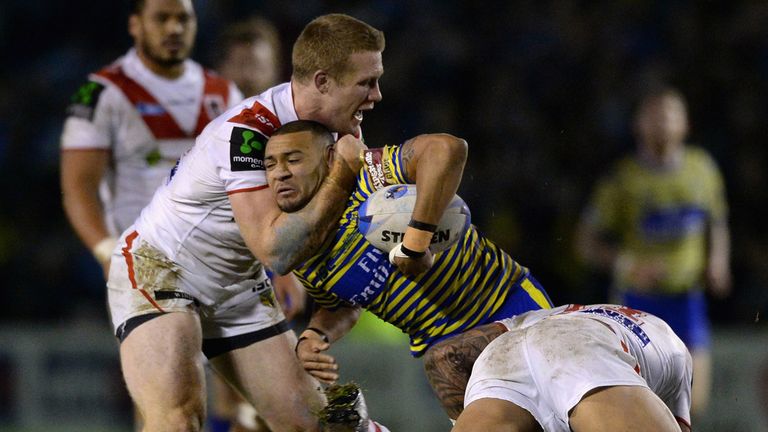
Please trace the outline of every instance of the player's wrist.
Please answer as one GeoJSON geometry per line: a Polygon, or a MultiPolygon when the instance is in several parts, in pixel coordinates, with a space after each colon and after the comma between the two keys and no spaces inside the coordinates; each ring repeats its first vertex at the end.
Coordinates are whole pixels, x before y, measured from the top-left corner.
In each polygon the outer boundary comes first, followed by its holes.
{"type": "Polygon", "coordinates": [[[301,333],[300,338],[308,339],[309,338],[316,338],[321,340],[326,343],[330,343],[330,339],[324,331],[319,329],[315,327],[309,327],[305,328],[303,332],[301,333]]]}
{"type": "Polygon", "coordinates": [[[404,246],[403,242],[399,242],[389,251],[389,259],[390,263],[395,264],[395,258],[399,258],[420,259],[426,255],[426,249],[423,251],[415,251],[404,246]]]}
{"type": "Polygon", "coordinates": [[[349,168],[342,168],[340,169],[332,169],[325,181],[345,194],[349,194],[354,188],[356,184],[356,177],[349,168]]]}
{"type": "Polygon", "coordinates": [[[317,339],[321,340],[326,343],[330,343],[330,339],[325,332],[315,327],[307,327],[302,332],[299,337],[296,344],[294,351],[298,352],[299,345],[306,340],[313,339],[317,339]]]}
{"type": "Polygon", "coordinates": [[[404,234],[402,243],[403,247],[411,251],[424,253],[430,245],[434,232],[414,227],[409,224],[404,234]]]}
{"type": "Polygon", "coordinates": [[[117,238],[113,237],[106,237],[101,240],[92,248],[91,247],[91,252],[96,259],[100,263],[104,263],[108,262],[111,258],[112,253],[117,244],[117,238]]]}

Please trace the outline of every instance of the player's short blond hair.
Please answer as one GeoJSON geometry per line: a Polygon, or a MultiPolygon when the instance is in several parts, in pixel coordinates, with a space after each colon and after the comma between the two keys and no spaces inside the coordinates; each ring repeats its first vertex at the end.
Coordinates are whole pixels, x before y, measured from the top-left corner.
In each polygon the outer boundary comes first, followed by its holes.
{"type": "Polygon", "coordinates": [[[317,70],[325,70],[333,79],[342,80],[350,68],[348,60],[350,55],[359,52],[382,52],[385,47],[385,40],[383,32],[362,21],[345,14],[328,14],[316,18],[306,25],[293,46],[292,55],[292,78],[300,82],[305,82],[312,77],[317,70]]]}

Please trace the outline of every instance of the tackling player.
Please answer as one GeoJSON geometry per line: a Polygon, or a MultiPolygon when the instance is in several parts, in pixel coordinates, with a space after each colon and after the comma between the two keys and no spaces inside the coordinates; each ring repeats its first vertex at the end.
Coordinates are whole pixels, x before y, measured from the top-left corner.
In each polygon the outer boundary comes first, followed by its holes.
{"type": "MultiPolygon", "coordinates": [[[[242,103],[213,120],[199,136],[194,147],[181,158],[168,179],[132,226],[124,231],[112,256],[108,285],[110,311],[116,335],[121,340],[120,355],[125,381],[143,416],[146,430],[198,430],[206,413],[200,350],[208,357],[213,368],[253,404],[272,430],[318,430],[320,424],[314,414],[325,404],[316,382],[300,368],[293,351],[297,339],[287,326],[264,270],[264,265],[283,272],[307,258],[339,218],[359,167],[358,153],[364,146],[358,138],[364,112],[381,99],[378,83],[382,72],[383,33],[347,15],[333,14],[318,17],[305,27],[294,46],[292,79],[242,103]],[[323,123],[343,137],[335,145],[333,167],[312,201],[299,212],[288,215],[280,213],[266,185],[263,163],[264,142],[279,125],[298,118],[309,118],[323,123]]],[[[332,144],[336,137],[326,131],[325,140],[332,144]]]]}

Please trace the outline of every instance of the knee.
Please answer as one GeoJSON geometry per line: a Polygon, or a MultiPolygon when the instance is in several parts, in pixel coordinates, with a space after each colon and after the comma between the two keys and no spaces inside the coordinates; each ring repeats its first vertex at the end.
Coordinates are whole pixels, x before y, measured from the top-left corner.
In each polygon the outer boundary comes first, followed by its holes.
{"type": "Polygon", "coordinates": [[[313,406],[311,409],[307,403],[301,403],[299,404],[287,404],[283,406],[262,406],[258,408],[259,416],[268,424],[271,431],[276,432],[321,431],[320,427],[319,418],[313,412],[319,412],[323,405],[313,406]]]}
{"type": "Polygon", "coordinates": [[[298,432],[302,431],[317,432],[321,432],[320,424],[318,418],[313,415],[309,415],[297,413],[293,413],[293,415],[289,415],[289,413],[282,413],[275,415],[271,415],[263,413],[259,413],[268,425],[270,430],[274,432],[298,432]]]}
{"type": "Polygon", "coordinates": [[[144,431],[192,432],[198,432],[202,430],[204,421],[205,413],[204,407],[199,404],[189,404],[187,405],[156,412],[143,413],[144,421],[144,431]]]}

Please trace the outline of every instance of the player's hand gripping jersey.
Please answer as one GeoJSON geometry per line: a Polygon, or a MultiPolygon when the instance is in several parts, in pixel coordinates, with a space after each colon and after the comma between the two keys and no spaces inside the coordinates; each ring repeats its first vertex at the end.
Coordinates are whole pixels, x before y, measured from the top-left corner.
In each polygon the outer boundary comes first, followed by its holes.
{"type": "Polygon", "coordinates": [[[192,60],[185,60],[183,75],[173,81],[154,75],[140,60],[132,48],[128,53],[109,66],[89,76],[89,81],[81,87],[73,98],[64,127],[61,144],[63,150],[100,150],[112,152],[112,162],[101,185],[100,194],[104,207],[107,227],[115,237],[133,223],[181,155],[194,144],[194,139],[208,122],[242,99],[242,95],[232,83],[203,68],[192,60]]]}
{"type": "Polygon", "coordinates": [[[110,283],[117,271],[130,274],[132,288],[110,284],[110,300],[115,328],[130,317],[148,313],[187,308],[192,302],[203,311],[225,308],[264,291],[270,294],[261,301],[274,307],[274,299],[266,288],[264,270],[246,245],[235,220],[228,196],[239,192],[258,190],[267,187],[263,160],[265,142],[282,123],[298,119],[293,106],[290,84],[286,83],[255,97],[247,99],[210,123],[198,138],[194,147],[183,156],[167,182],[159,188],[149,205],[144,209],[134,225],[125,231],[120,241],[121,257],[110,273],[110,283]],[[119,300],[126,295],[133,299],[119,300]]]}
{"type": "Polygon", "coordinates": [[[492,341],[476,360],[466,390],[464,406],[482,398],[490,398],[506,400],[528,410],[547,431],[570,431],[568,420],[569,411],[591,390],[599,387],[623,385],[648,387],[665,403],[675,417],[690,425],[691,358],[685,346],[664,321],[653,315],[619,305],[599,304],[595,305],[567,305],[547,310],[531,311],[520,316],[500,321],[510,330],[492,341]]]}
{"type": "Polygon", "coordinates": [[[389,184],[413,183],[406,176],[401,158],[401,146],[388,146],[366,151],[357,189],[353,192],[335,237],[329,245],[295,271],[309,292],[321,306],[331,309],[345,303],[362,306],[409,335],[411,340],[411,354],[420,356],[435,342],[481,324],[521,313],[528,310],[552,307],[551,303],[543,290],[529,274],[528,269],[520,265],[491,241],[483,236],[471,225],[463,238],[447,250],[436,254],[434,264],[430,270],[412,279],[407,278],[389,262],[388,254],[372,246],[357,229],[359,207],[373,191],[389,184]]]}

